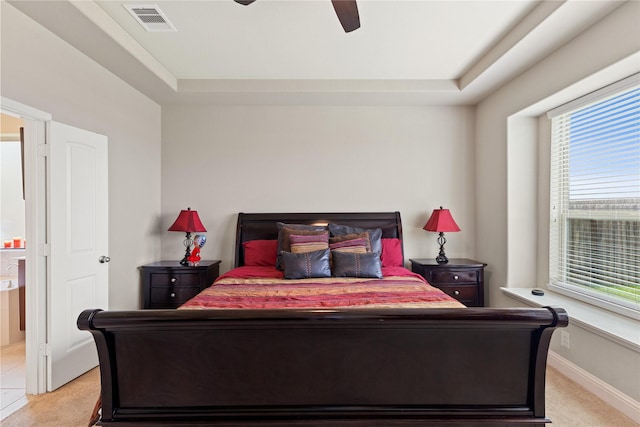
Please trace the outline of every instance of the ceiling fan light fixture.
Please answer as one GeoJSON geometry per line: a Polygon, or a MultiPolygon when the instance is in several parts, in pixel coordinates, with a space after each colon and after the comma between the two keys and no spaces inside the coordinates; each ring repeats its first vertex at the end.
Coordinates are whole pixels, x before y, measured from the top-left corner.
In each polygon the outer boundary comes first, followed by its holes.
{"type": "MultiPolygon", "coordinates": [[[[340,22],[345,32],[350,32],[360,28],[360,22],[358,9],[356,0],[331,0],[333,7],[340,22]]],[[[233,0],[237,3],[246,6],[251,4],[256,0],[233,0]]]]}

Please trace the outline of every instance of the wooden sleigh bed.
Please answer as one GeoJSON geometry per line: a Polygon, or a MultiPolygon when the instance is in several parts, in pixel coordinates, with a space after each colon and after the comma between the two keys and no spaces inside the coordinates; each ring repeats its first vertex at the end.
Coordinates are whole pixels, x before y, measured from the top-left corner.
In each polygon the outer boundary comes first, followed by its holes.
{"type": "MultiPolygon", "coordinates": [[[[259,309],[202,309],[115,311],[87,310],[78,316],[78,328],[91,332],[97,345],[101,375],[101,426],[213,425],[220,426],[461,426],[542,425],[550,421],[545,415],[545,378],[548,347],[554,329],[569,324],[565,310],[557,308],[528,309],[379,307],[351,307],[259,309]]],[[[302,224],[338,223],[369,229],[382,229],[382,238],[403,239],[400,214],[388,213],[280,214],[239,214],[236,250],[236,267],[244,266],[244,241],[278,239],[277,223],[302,224]]]]}

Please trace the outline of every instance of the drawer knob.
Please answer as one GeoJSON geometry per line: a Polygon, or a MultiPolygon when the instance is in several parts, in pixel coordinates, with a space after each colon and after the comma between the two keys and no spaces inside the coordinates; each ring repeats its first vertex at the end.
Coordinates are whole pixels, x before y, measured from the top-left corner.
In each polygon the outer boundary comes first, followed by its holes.
{"type": "Polygon", "coordinates": [[[170,296],[171,298],[175,298],[176,294],[175,293],[171,293],[170,296]]]}
{"type": "Polygon", "coordinates": [[[457,275],[455,275],[453,276],[454,280],[458,280],[459,278],[459,276],[457,275]]]}
{"type": "Polygon", "coordinates": [[[455,296],[459,296],[460,295],[460,291],[459,290],[455,290],[454,293],[455,296]]]}
{"type": "Polygon", "coordinates": [[[178,280],[174,277],[173,277],[170,279],[171,283],[174,283],[178,280]]]}

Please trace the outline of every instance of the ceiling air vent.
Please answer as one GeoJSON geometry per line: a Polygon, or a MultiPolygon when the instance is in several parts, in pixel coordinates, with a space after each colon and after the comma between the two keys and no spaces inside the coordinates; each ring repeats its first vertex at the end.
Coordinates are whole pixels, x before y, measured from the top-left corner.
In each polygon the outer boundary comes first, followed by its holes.
{"type": "Polygon", "coordinates": [[[148,4],[142,5],[132,5],[122,4],[142,26],[147,32],[173,32],[177,31],[175,27],[169,21],[157,5],[148,4]]]}

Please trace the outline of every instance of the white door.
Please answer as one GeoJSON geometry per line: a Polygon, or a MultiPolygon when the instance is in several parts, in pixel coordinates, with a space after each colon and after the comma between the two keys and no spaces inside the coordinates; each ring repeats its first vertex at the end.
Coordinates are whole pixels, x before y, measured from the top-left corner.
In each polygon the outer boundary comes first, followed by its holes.
{"type": "Polygon", "coordinates": [[[108,309],[108,179],[107,137],[55,122],[49,122],[48,135],[49,152],[48,161],[49,254],[47,299],[48,327],[47,390],[51,391],[98,365],[97,354],[92,336],[85,331],[79,331],[76,325],[76,319],[83,310],[90,308],[108,309]]]}

